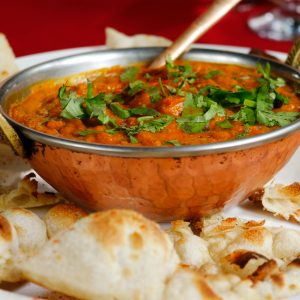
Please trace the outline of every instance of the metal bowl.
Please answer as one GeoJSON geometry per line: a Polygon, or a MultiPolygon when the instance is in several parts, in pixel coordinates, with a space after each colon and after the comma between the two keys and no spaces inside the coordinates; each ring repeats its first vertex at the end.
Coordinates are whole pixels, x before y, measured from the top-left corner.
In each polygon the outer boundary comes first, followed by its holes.
{"type": "MultiPolygon", "coordinates": [[[[180,218],[189,219],[213,213],[227,205],[239,203],[255,190],[265,184],[284,166],[300,144],[300,119],[288,126],[263,134],[243,139],[211,144],[175,147],[136,147],[95,144],[61,138],[45,134],[26,127],[10,118],[7,113],[10,104],[26,94],[31,85],[44,80],[56,78],[61,79],[73,74],[115,65],[126,65],[142,61],[149,61],[161,52],[162,48],[137,48],[127,49],[97,51],[61,58],[37,65],[21,72],[10,78],[0,89],[0,111],[22,138],[29,156],[29,161],[37,173],[68,199],[73,200],[88,208],[95,210],[114,208],[126,208],[136,210],[157,221],[167,221],[180,218]]],[[[297,70],[287,65],[255,56],[224,51],[201,49],[193,49],[183,57],[184,59],[253,66],[258,62],[271,64],[272,71],[287,79],[294,84],[299,84],[300,74],[297,70]]]]}

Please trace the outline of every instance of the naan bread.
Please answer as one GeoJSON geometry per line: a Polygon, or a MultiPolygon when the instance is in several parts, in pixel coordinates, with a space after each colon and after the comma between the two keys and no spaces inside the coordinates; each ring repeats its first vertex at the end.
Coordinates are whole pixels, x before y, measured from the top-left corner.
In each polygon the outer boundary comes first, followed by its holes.
{"type": "Polygon", "coordinates": [[[0,82],[8,76],[18,71],[18,68],[16,63],[14,54],[4,34],[0,33],[0,82]]]}
{"type": "Polygon", "coordinates": [[[106,37],[106,46],[110,48],[121,48],[140,47],[163,46],[169,46],[171,43],[171,41],[163,37],[152,35],[141,34],[137,34],[132,36],[129,36],[116,30],[112,28],[109,27],[105,29],[106,37]]]}
{"type": "Polygon", "coordinates": [[[3,194],[0,194],[0,212],[7,209],[16,207],[27,208],[38,207],[53,204],[60,202],[63,199],[57,194],[45,192],[42,193],[38,192],[38,183],[35,179],[35,174],[31,173],[23,178],[19,183],[17,188],[3,194]]]}
{"type": "Polygon", "coordinates": [[[50,238],[57,234],[57,233],[68,229],[73,226],[75,222],[84,217],[87,216],[87,212],[86,212],[80,207],[73,204],[69,204],[58,204],[48,210],[44,217],[44,220],[46,224],[48,236],[50,238]]]}
{"type": "Polygon", "coordinates": [[[200,237],[194,234],[189,226],[189,222],[185,222],[180,220],[177,221],[172,222],[171,227],[167,232],[170,238],[179,257],[182,264],[186,264],[195,267],[199,268],[205,264],[213,262],[208,251],[208,243],[200,237]]]}
{"type": "Polygon", "coordinates": [[[36,214],[31,211],[27,209],[21,208],[13,208],[5,211],[1,213],[14,227],[16,231],[18,237],[19,247],[19,255],[24,256],[22,255],[30,256],[35,254],[37,250],[43,246],[47,239],[46,228],[45,224],[36,214]]]}
{"type": "Polygon", "coordinates": [[[167,283],[164,294],[163,300],[184,300],[182,299],[191,300],[221,300],[222,298],[217,295],[211,288],[208,284],[204,276],[200,273],[187,268],[179,268],[172,276],[167,283]]]}
{"type": "Polygon", "coordinates": [[[29,163],[23,159],[15,155],[13,151],[10,146],[2,143],[0,137],[0,194],[7,192],[12,189],[17,187],[18,182],[20,181],[21,177],[20,173],[27,171],[31,168],[30,167],[29,163]]]}
{"type": "Polygon", "coordinates": [[[0,281],[17,281],[20,279],[20,275],[18,271],[15,271],[14,264],[14,258],[18,255],[19,243],[16,231],[14,227],[4,216],[0,215],[0,266],[1,264],[0,273],[0,281]]]}
{"type": "Polygon", "coordinates": [[[34,213],[28,210],[19,208],[10,209],[0,214],[0,228],[2,228],[1,236],[2,240],[0,242],[0,257],[5,259],[1,261],[0,277],[0,281],[18,282],[24,279],[18,267],[23,260],[35,254],[37,250],[43,246],[47,239],[46,232],[46,227],[43,221],[34,213]]]}
{"type": "Polygon", "coordinates": [[[56,291],[82,299],[142,299],[161,299],[166,279],[173,273],[178,263],[178,258],[166,233],[161,230],[157,224],[132,211],[126,210],[111,210],[104,212],[98,212],[81,219],[71,228],[56,235],[44,246],[38,254],[23,263],[21,267],[26,278],[56,291]]]}
{"type": "Polygon", "coordinates": [[[279,216],[287,220],[293,221],[299,223],[300,223],[300,183],[296,182],[289,185],[276,184],[267,186],[264,191],[261,201],[264,209],[272,213],[276,216],[279,216]]]}

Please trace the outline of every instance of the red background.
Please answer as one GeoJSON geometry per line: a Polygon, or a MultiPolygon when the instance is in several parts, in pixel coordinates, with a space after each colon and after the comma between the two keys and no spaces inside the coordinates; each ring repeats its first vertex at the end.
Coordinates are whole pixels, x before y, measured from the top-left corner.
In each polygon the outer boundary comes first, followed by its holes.
{"type": "MultiPolygon", "coordinates": [[[[103,44],[105,42],[104,29],[108,25],[127,34],[144,33],[161,35],[174,40],[196,17],[205,10],[210,1],[205,0],[111,0],[12,0],[1,3],[0,31],[6,34],[17,56],[59,49],[103,44]]],[[[202,43],[233,45],[275,50],[287,52],[291,46],[291,42],[277,42],[259,38],[247,26],[247,18],[269,9],[273,6],[266,1],[256,1],[255,6],[241,13],[241,7],[232,11],[198,41],[202,43]]]]}

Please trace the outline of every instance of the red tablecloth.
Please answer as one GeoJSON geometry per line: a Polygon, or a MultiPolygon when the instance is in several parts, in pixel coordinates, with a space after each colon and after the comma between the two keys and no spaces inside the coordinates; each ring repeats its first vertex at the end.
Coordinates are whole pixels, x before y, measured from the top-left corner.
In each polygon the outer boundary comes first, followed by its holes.
{"type": "MultiPolygon", "coordinates": [[[[196,17],[205,10],[210,1],[204,0],[104,0],[3,0],[0,6],[0,31],[6,34],[17,56],[59,49],[84,46],[99,45],[105,43],[104,28],[110,26],[129,34],[141,33],[156,34],[172,39],[176,38],[196,17]]],[[[242,12],[236,9],[232,11],[198,41],[204,43],[254,47],[264,49],[269,49],[287,52],[291,46],[291,42],[277,42],[259,38],[247,26],[247,19],[251,16],[271,8],[270,3],[263,1],[256,1],[256,5],[249,10],[242,12]]]]}

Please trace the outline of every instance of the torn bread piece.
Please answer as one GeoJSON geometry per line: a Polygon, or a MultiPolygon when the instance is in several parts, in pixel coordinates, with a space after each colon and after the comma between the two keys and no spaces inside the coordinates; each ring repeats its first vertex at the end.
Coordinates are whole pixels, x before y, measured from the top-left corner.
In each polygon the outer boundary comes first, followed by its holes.
{"type": "Polygon", "coordinates": [[[0,211],[2,211],[11,208],[19,207],[23,208],[27,208],[38,207],[57,203],[63,200],[58,194],[46,192],[38,192],[38,183],[35,179],[35,173],[30,173],[23,178],[19,183],[17,188],[3,194],[0,194],[0,211]]]}
{"type": "Polygon", "coordinates": [[[35,254],[37,250],[43,246],[47,239],[46,226],[42,219],[37,215],[31,211],[27,209],[21,208],[11,208],[1,213],[14,227],[16,231],[18,237],[19,245],[19,256],[30,256],[35,254]]]}
{"type": "Polygon", "coordinates": [[[17,67],[15,56],[10,46],[6,37],[3,33],[0,33],[0,81],[1,81],[10,75],[18,71],[18,65],[17,67]]]}
{"type": "Polygon", "coordinates": [[[18,254],[19,244],[18,237],[16,231],[14,227],[4,216],[0,215],[0,263],[1,267],[0,270],[0,282],[5,281],[12,281],[12,282],[20,280],[20,275],[18,271],[15,271],[14,264],[14,259],[18,254]]]}
{"type": "Polygon", "coordinates": [[[200,237],[194,234],[189,226],[189,222],[179,220],[171,223],[171,228],[165,232],[167,232],[174,246],[182,264],[185,264],[190,266],[199,268],[204,265],[213,262],[208,251],[208,243],[200,237]]]}
{"type": "Polygon", "coordinates": [[[24,279],[18,267],[22,261],[35,254],[37,250],[43,246],[47,239],[46,231],[46,227],[43,221],[35,214],[27,209],[16,208],[14,209],[10,209],[0,214],[0,220],[2,228],[8,228],[1,232],[10,231],[11,241],[11,246],[5,248],[7,249],[0,248],[0,257],[6,256],[8,258],[1,263],[0,281],[17,282],[24,279]]]}
{"type": "Polygon", "coordinates": [[[300,183],[296,182],[289,185],[276,184],[265,187],[263,195],[261,199],[262,204],[264,209],[272,213],[276,216],[279,216],[287,220],[294,221],[292,222],[300,223],[300,183]]]}
{"type": "Polygon", "coordinates": [[[83,299],[161,299],[166,279],[173,273],[179,262],[177,255],[166,233],[155,223],[132,211],[126,210],[112,210],[103,212],[97,212],[81,219],[71,228],[56,235],[33,257],[23,263],[21,267],[25,277],[29,280],[42,285],[52,290],[83,299]]]}
{"type": "Polygon", "coordinates": [[[284,219],[300,223],[300,183],[296,182],[289,185],[277,184],[270,184],[263,188],[259,189],[252,194],[248,199],[253,202],[263,206],[264,209],[274,214],[274,216],[278,216],[284,219]]]}
{"type": "Polygon", "coordinates": [[[21,172],[29,171],[31,167],[28,162],[21,158],[15,155],[13,151],[9,145],[4,144],[0,142],[0,194],[7,192],[12,189],[17,187],[17,185],[21,178],[21,172]]]}
{"type": "Polygon", "coordinates": [[[86,211],[85,211],[80,207],[73,204],[62,203],[56,205],[48,210],[43,219],[46,224],[48,236],[50,238],[57,234],[57,233],[65,230],[70,228],[76,222],[80,219],[88,215],[86,211]]]}
{"type": "Polygon", "coordinates": [[[169,46],[171,43],[171,41],[163,37],[157,36],[156,35],[138,34],[131,36],[129,36],[112,28],[108,27],[105,29],[106,39],[106,46],[110,48],[123,48],[140,47],[163,46],[169,46]]]}
{"type": "Polygon", "coordinates": [[[222,300],[223,298],[219,297],[208,284],[204,276],[200,273],[187,268],[179,268],[171,277],[168,281],[165,288],[163,300],[180,300],[184,299],[193,300],[222,300]]]}

